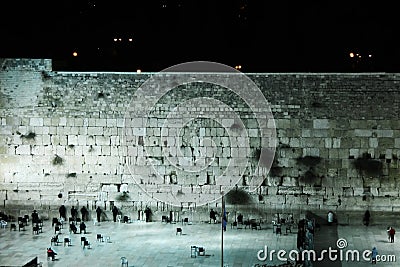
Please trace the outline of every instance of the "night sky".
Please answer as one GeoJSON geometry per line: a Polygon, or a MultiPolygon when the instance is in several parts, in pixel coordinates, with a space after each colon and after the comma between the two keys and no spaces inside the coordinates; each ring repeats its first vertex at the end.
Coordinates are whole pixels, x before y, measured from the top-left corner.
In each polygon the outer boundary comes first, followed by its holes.
{"type": "Polygon", "coordinates": [[[52,58],[55,70],[112,71],[158,71],[179,63],[200,60],[219,62],[233,67],[241,65],[244,72],[400,72],[400,43],[397,39],[399,24],[396,6],[392,2],[376,1],[329,1],[207,0],[148,0],[144,1],[120,0],[104,1],[88,0],[71,0],[67,1],[14,1],[10,3],[1,2],[0,7],[2,11],[0,57],[52,58]],[[73,52],[79,53],[75,58],[73,52]]]}

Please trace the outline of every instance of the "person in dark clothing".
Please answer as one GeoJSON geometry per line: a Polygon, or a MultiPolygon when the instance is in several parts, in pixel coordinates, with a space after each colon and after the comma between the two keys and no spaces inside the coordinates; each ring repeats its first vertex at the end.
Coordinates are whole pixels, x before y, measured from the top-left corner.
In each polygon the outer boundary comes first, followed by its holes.
{"type": "Polygon", "coordinates": [[[76,225],[72,222],[70,225],[70,232],[73,232],[75,235],[77,231],[77,229],[76,225]]]}
{"type": "Polygon", "coordinates": [[[61,205],[59,209],[60,218],[64,218],[62,219],[66,220],[66,207],[63,205],[61,205]]]}
{"type": "Polygon", "coordinates": [[[112,209],[113,217],[113,221],[116,222],[116,220],[118,213],[119,212],[117,207],[115,206],[114,205],[112,209]]]}
{"type": "Polygon", "coordinates": [[[74,221],[75,221],[78,215],[78,213],[77,209],[73,206],[72,205],[71,212],[71,216],[74,221]]]}
{"type": "Polygon", "coordinates": [[[82,233],[82,232],[86,234],[86,226],[84,222],[82,221],[80,225],[80,233],[82,233]]]}
{"type": "Polygon", "coordinates": [[[243,216],[240,212],[239,215],[237,217],[237,223],[239,224],[243,224],[243,216]]]}
{"type": "Polygon", "coordinates": [[[389,239],[390,243],[394,243],[395,229],[392,227],[390,227],[388,231],[389,237],[389,239]]]}
{"type": "Polygon", "coordinates": [[[151,213],[152,213],[150,208],[148,207],[146,207],[145,212],[146,218],[146,222],[150,222],[151,221],[150,216],[151,218],[151,213]]]}
{"type": "Polygon", "coordinates": [[[48,248],[47,249],[47,256],[52,258],[52,261],[56,260],[55,259],[55,255],[57,255],[57,253],[50,247],[48,248]]]}
{"type": "Polygon", "coordinates": [[[214,210],[212,208],[210,211],[210,224],[211,222],[215,223],[216,221],[216,214],[214,210]]]}
{"type": "Polygon", "coordinates": [[[365,214],[364,215],[363,222],[364,220],[364,225],[369,226],[370,218],[370,214],[369,210],[366,210],[365,214]]]}
{"type": "Polygon", "coordinates": [[[39,216],[36,210],[35,209],[31,215],[32,221],[32,223],[38,223],[39,221],[39,216]]]}
{"type": "Polygon", "coordinates": [[[82,217],[82,221],[87,221],[88,219],[88,211],[86,207],[84,206],[83,205],[81,209],[80,209],[82,217]]]}
{"type": "Polygon", "coordinates": [[[100,222],[101,216],[102,211],[100,207],[98,206],[96,210],[97,217],[97,221],[100,222]]]}

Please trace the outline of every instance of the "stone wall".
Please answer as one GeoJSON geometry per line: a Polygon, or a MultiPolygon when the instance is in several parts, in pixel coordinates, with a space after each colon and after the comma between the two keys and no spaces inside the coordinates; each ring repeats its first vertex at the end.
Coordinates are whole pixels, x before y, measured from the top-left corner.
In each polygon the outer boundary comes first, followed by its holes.
{"type": "MultiPolygon", "coordinates": [[[[216,85],[193,82],[183,85],[175,84],[177,75],[191,75],[165,73],[160,75],[162,83],[178,86],[162,96],[148,114],[128,120],[125,114],[136,113],[147,100],[134,98],[138,88],[155,75],[151,73],[91,73],[55,72],[51,70],[51,59],[0,59],[0,197],[6,210],[19,206],[46,207],[65,205],[87,205],[90,209],[100,204],[108,209],[113,204],[132,210],[141,210],[150,205],[154,211],[169,211],[175,205],[162,201],[168,195],[181,198],[181,209],[195,209],[200,197],[214,199],[209,206],[218,206],[221,187],[217,180],[223,174],[223,170],[234,166],[232,175],[241,177],[226,184],[227,191],[235,185],[250,192],[252,207],[265,211],[301,212],[305,208],[316,211],[337,210],[361,210],[400,211],[399,191],[400,123],[399,119],[400,95],[399,74],[381,73],[254,73],[246,74],[260,89],[268,101],[275,120],[277,141],[274,160],[270,171],[257,163],[261,145],[265,139],[244,101],[224,88],[216,85]],[[200,117],[186,121],[185,127],[163,134],[164,123],[174,108],[185,118],[190,118],[194,113],[208,109],[189,101],[200,96],[215,99],[231,107],[244,123],[238,126],[237,119],[223,114],[221,107],[211,111],[222,115],[214,120],[200,117]],[[249,146],[233,146],[233,140],[240,140],[240,134],[232,139],[235,127],[245,127],[249,141],[249,146]],[[252,183],[256,176],[265,180],[260,187],[252,183]],[[204,166],[195,172],[184,171],[195,166],[204,166]],[[241,165],[241,161],[247,161],[249,165],[241,165]],[[131,128],[126,125],[128,121],[132,123],[131,128]],[[128,139],[127,129],[132,132],[128,139]]],[[[229,80],[232,74],[220,73],[218,79],[229,80]]]]}

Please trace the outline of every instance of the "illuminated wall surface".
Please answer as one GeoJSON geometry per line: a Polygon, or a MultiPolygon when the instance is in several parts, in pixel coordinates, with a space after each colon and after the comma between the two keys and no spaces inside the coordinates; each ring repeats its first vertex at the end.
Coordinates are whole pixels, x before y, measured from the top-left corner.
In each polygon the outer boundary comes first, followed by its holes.
{"type": "MultiPolygon", "coordinates": [[[[250,200],[238,194],[229,194],[230,204],[252,203],[262,209],[276,209],[299,210],[304,208],[323,211],[332,209],[363,210],[368,207],[374,210],[396,211],[400,209],[399,189],[400,125],[400,75],[391,73],[262,73],[246,74],[260,90],[270,105],[276,129],[276,145],[273,159],[263,153],[268,121],[262,126],[249,111],[248,103],[240,96],[219,85],[197,82],[182,84],[178,82],[180,74],[160,74],[161,80],[151,87],[156,95],[166,83],[173,89],[158,98],[148,109],[143,109],[149,102],[150,93],[137,97],[137,91],[154,73],[88,73],[54,72],[50,59],[0,59],[0,200],[6,209],[19,206],[47,207],[48,206],[109,204],[111,200],[120,207],[138,209],[149,206],[156,210],[175,206],[187,208],[218,202],[222,191],[226,193],[235,188],[249,192],[250,200]]],[[[230,74],[220,73],[218,77],[222,80],[230,80],[230,74]]]]}

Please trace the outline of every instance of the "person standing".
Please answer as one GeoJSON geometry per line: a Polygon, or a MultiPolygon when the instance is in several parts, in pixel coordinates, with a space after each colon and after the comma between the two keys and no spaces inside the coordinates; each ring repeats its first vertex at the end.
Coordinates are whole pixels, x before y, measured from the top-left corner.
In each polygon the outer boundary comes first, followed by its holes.
{"type": "Polygon", "coordinates": [[[373,247],[371,256],[372,264],[376,264],[378,252],[376,247],[373,247]]]}
{"type": "Polygon", "coordinates": [[[334,215],[332,211],[329,211],[327,217],[328,225],[331,225],[333,223],[334,219],[334,215]]]}
{"type": "Polygon", "coordinates": [[[211,222],[216,223],[216,214],[214,210],[212,208],[210,211],[210,224],[211,222]]]}
{"type": "Polygon", "coordinates": [[[77,209],[73,206],[72,206],[71,210],[71,214],[72,220],[76,221],[76,220],[78,213],[77,209]]]}
{"type": "Polygon", "coordinates": [[[370,218],[371,215],[370,214],[369,210],[365,210],[367,211],[365,212],[363,220],[365,225],[368,226],[369,226],[370,218]]]}
{"type": "Polygon", "coordinates": [[[100,222],[101,216],[102,211],[100,207],[98,206],[96,210],[97,218],[97,222],[100,222]]]}
{"type": "Polygon", "coordinates": [[[115,206],[113,206],[112,211],[113,217],[113,221],[116,222],[116,220],[118,213],[119,212],[117,207],[115,206]]]}
{"type": "Polygon", "coordinates": [[[59,208],[59,213],[61,219],[62,217],[65,222],[66,218],[66,207],[63,205],[62,204],[59,208]]]}
{"type": "Polygon", "coordinates": [[[150,222],[151,220],[151,215],[152,213],[150,207],[146,207],[145,212],[146,220],[145,218],[146,222],[150,222]]]}
{"type": "Polygon", "coordinates": [[[395,229],[392,227],[390,227],[388,231],[389,237],[389,239],[390,243],[394,243],[395,229]]]}
{"type": "Polygon", "coordinates": [[[88,216],[86,215],[88,215],[88,211],[86,207],[84,206],[83,205],[81,209],[80,209],[82,217],[82,221],[86,221],[88,220],[88,216]]]}
{"type": "Polygon", "coordinates": [[[38,223],[39,221],[39,216],[36,210],[35,209],[31,215],[32,221],[32,223],[38,223]]]}

